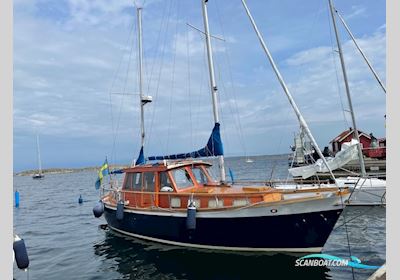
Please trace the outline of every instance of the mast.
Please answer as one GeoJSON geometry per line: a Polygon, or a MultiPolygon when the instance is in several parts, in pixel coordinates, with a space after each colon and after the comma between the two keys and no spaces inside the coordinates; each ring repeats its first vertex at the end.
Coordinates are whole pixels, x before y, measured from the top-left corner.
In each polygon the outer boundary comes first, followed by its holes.
{"type": "Polygon", "coordinates": [[[141,118],[141,146],[143,149],[144,145],[145,136],[144,121],[144,114],[143,93],[143,79],[142,75],[143,67],[143,60],[142,39],[142,7],[138,7],[137,9],[138,27],[138,40],[139,62],[139,96],[140,100],[141,118]]]}
{"type": "Polygon", "coordinates": [[[332,0],[329,0],[330,10],[331,15],[337,43],[339,54],[343,75],[348,102],[351,115],[354,133],[353,134],[353,138],[355,138],[358,142],[358,146],[357,144],[358,150],[360,167],[361,171],[361,174],[364,178],[366,175],[366,173],[364,161],[362,152],[360,140],[357,127],[356,126],[355,116],[354,114],[348,81],[343,54],[337,28],[336,23],[334,12],[334,8],[332,0]]]}
{"type": "Polygon", "coordinates": [[[371,64],[358,44],[355,39],[355,38],[344,20],[337,10],[335,8],[335,11],[339,18],[343,24],[345,28],[348,33],[359,51],[370,69],[378,82],[382,88],[385,94],[386,94],[386,88],[376,72],[373,68],[371,64]]]}
{"type": "Polygon", "coordinates": [[[138,30],[138,41],[139,63],[139,95],[140,103],[141,135],[141,147],[138,159],[137,159],[135,164],[141,164],[145,162],[144,157],[144,151],[143,153],[145,138],[144,113],[144,107],[147,103],[152,102],[152,96],[145,96],[143,92],[143,60],[142,37],[142,7],[138,6],[137,7],[138,30]]]}
{"type": "Polygon", "coordinates": [[[39,175],[42,175],[41,158],[40,153],[39,141],[39,137],[37,133],[36,135],[36,136],[37,152],[38,165],[39,171],[39,175]]]}
{"type": "Polygon", "coordinates": [[[277,67],[263,39],[261,34],[258,29],[256,24],[246,4],[245,0],[241,0],[244,7],[254,29],[263,48],[264,52],[265,52],[274,71],[283,89],[297,117],[301,126],[304,130],[308,136],[317,152],[320,158],[322,159],[330,174],[335,181],[336,185],[338,185],[334,175],[333,175],[332,171],[327,162],[320,149],[309,128],[306,122],[296,104],[277,67]]]}
{"type": "MultiPolygon", "coordinates": [[[[211,43],[211,38],[209,30],[208,18],[207,9],[207,4],[208,0],[201,0],[202,4],[203,17],[204,23],[207,50],[210,81],[213,109],[214,123],[219,123],[218,103],[217,94],[217,88],[215,78],[214,70],[213,57],[211,43]]],[[[222,182],[224,182],[226,178],[224,163],[224,159],[223,155],[219,156],[218,155],[219,165],[220,177],[222,182]]]]}

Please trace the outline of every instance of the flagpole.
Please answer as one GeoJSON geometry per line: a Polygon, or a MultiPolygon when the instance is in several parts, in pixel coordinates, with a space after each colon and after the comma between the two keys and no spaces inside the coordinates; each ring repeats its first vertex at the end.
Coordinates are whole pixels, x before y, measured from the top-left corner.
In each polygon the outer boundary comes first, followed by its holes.
{"type": "Polygon", "coordinates": [[[107,155],[105,160],[107,165],[108,175],[109,173],[110,182],[110,184],[112,179],[110,170],[108,162],[107,155]]]}

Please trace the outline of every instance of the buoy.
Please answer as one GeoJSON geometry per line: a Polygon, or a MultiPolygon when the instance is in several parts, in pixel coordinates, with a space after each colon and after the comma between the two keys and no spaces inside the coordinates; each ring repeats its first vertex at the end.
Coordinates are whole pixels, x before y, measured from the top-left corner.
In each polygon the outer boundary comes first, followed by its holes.
{"type": "Polygon", "coordinates": [[[93,211],[93,213],[96,218],[97,218],[101,217],[104,212],[104,205],[102,201],[101,200],[94,206],[93,211]]]}
{"type": "Polygon", "coordinates": [[[195,230],[196,228],[196,209],[195,202],[191,200],[188,203],[187,211],[186,226],[188,230],[195,230]]]}
{"type": "Polygon", "coordinates": [[[82,204],[83,203],[83,199],[81,195],[80,194],[78,201],[79,204],[82,204]]]}
{"type": "Polygon", "coordinates": [[[15,191],[15,207],[18,208],[20,203],[20,199],[19,192],[17,191],[15,191]]]}
{"type": "Polygon", "coordinates": [[[24,269],[28,268],[29,264],[29,260],[28,255],[25,244],[23,239],[19,238],[18,235],[15,235],[14,237],[13,248],[15,260],[19,269],[24,269]]]}
{"type": "Polygon", "coordinates": [[[124,203],[121,199],[117,204],[116,216],[117,220],[123,220],[124,214],[124,203]]]}

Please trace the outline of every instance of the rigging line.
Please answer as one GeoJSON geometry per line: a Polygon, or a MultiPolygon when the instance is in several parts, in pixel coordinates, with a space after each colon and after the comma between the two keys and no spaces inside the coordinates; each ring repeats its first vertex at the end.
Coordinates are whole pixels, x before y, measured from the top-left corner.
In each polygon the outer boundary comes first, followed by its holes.
{"type": "MultiPolygon", "coordinates": [[[[123,59],[125,55],[124,51],[123,51],[119,61],[118,66],[113,75],[113,78],[111,84],[109,88],[109,97],[111,120],[112,136],[114,137],[115,132],[114,129],[114,122],[112,97],[112,93],[111,93],[116,81],[118,72],[119,72],[122,64],[123,59]]],[[[134,27],[134,23],[132,21],[129,28],[129,34],[123,47],[127,46],[131,38],[133,31],[134,27]]],[[[111,162],[113,162],[113,160],[115,150],[113,145],[111,152],[111,162]]]]}
{"type": "MultiPolygon", "coordinates": [[[[122,107],[124,99],[126,95],[123,95],[121,98],[120,108],[118,116],[117,126],[116,128],[114,137],[113,142],[113,149],[115,149],[116,143],[117,138],[118,136],[120,121],[122,113],[122,107]]],[[[127,68],[126,71],[126,75],[122,92],[124,93],[126,90],[127,83],[131,60],[133,49],[134,36],[132,36],[131,48],[130,51],[129,55],[127,68]]],[[[137,29],[136,24],[134,24],[134,30],[136,31],[137,29]]],[[[116,161],[116,157],[115,155],[115,159],[116,161]]]]}
{"type": "Polygon", "coordinates": [[[169,108],[169,115],[167,133],[166,146],[166,150],[168,154],[169,152],[169,148],[170,132],[171,128],[172,110],[172,106],[175,93],[174,94],[175,88],[175,78],[176,58],[177,50],[176,52],[177,46],[178,30],[178,26],[180,11],[180,5],[181,1],[177,0],[177,11],[176,16],[175,33],[173,37],[174,38],[173,51],[173,60],[172,73],[171,90],[169,108]]]}
{"type": "MultiPolygon", "coordinates": [[[[370,206],[369,208],[360,214],[348,220],[347,223],[351,222],[365,215],[375,209],[375,207],[378,207],[376,206],[370,206]]],[[[341,224],[336,226],[335,226],[333,230],[334,231],[342,227],[343,225],[344,227],[344,223],[341,224]]]]}
{"type": "MultiPolygon", "coordinates": [[[[137,88],[136,92],[140,94],[144,95],[143,87],[143,83],[145,75],[144,51],[143,42],[143,17],[141,20],[140,27],[138,21],[137,31],[137,35],[138,35],[135,47],[135,52],[136,72],[135,70],[136,78],[135,85],[137,88]],[[141,33],[141,37],[142,43],[139,42],[139,33],[141,33]],[[142,52],[140,55],[139,44],[142,44],[141,50],[142,52]],[[142,82],[142,92],[140,92],[140,85],[142,82]],[[142,62],[140,62],[140,56],[142,56],[142,62]],[[142,30],[138,30],[141,26],[142,30]],[[142,81],[140,80],[142,76],[142,81]]],[[[136,130],[136,135],[133,135],[132,139],[142,139],[142,131],[141,127],[142,125],[141,121],[142,121],[141,117],[139,118],[135,118],[140,129],[136,130]]],[[[135,151],[132,158],[130,166],[134,166],[136,161],[135,151]]],[[[140,115],[142,111],[142,101],[140,97],[139,101],[140,115]]],[[[145,137],[143,142],[147,141],[145,137]]],[[[142,144],[140,140],[140,149],[142,144]]],[[[139,16],[137,10],[137,17],[139,16]]],[[[144,107],[143,112],[144,114],[144,107]]],[[[144,123],[144,117],[143,120],[144,123]]]]}
{"type": "MultiPolygon", "coordinates": [[[[157,110],[158,106],[155,105],[158,104],[158,97],[160,84],[161,76],[164,64],[164,58],[166,46],[167,37],[168,33],[171,14],[172,8],[172,0],[169,1],[169,6],[167,19],[168,19],[165,24],[165,29],[163,41],[161,48],[160,54],[161,58],[160,66],[158,74],[158,78],[156,84],[155,96],[154,101],[152,108],[151,120],[150,124],[149,135],[149,139],[153,139],[151,137],[154,125],[155,116],[157,115],[157,110]]],[[[161,138],[157,138],[159,141],[159,146],[162,147],[163,145],[161,138]]],[[[164,22],[160,25],[164,26],[164,22]]]]}
{"type": "Polygon", "coordinates": [[[341,94],[341,90],[340,85],[338,73],[337,59],[335,56],[336,50],[335,52],[332,33],[332,27],[330,18],[329,5],[327,11],[329,27],[329,31],[331,46],[332,51],[331,52],[331,57],[335,68],[336,84],[337,88],[337,92],[336,92],[339,97],[340,102],[342,111],[343,118],[345,126],[345,128],[349,128],[349,124],[346,117],[345,110],[341,94]]]}
{"type": "MultiPolygon", "coordinates": [[[[294,150],[293,155],[291,163],[289,167],[289,168],[293,168],[295,159],[296,158],[297,150],[297,146],[295,143],[295,152],[294,150]]],[[[284,180],[285,184],[287,184],[289,180],[290,172],[288,172],[287,175],[285,182],[284,180]]],[[[296,134],[294,134],[294,137],[296,137],[296,134]]]]}
{"type": "Polygon", "coordinates": [[[356,40],[345,21],[344,20],[340,14],[335,7],[335,11],[345,28],[349,35],[353,41],[356,47],[364,59],[374,76],[383,90],[386,95],[386,88],[382,82],[369,61],[362,50],[361,49],[356,40]]]}
{"type": "MultiPolygon", "coordinates": [[[[187,52],[187,62],[188,86],[189,106],[189,115],[190,127],[190,131],[191,147],[193,147],[193,134],[192,115],[192,110],[191,83],[191,75],[190,70],[191,66],[190,61],[190,50],[189,43],[190,45],[189,36],[189,26],[186,26],[186,36],[187,46],[186,50],[187,52]]],[[[186,15],[186,20],[188,23],[188,15],[186,15]]]]}
{"type": "MultiPolygon", "coordinates": [[[[273,165],[271,170],[270,177],[269,181],[272,181],[275,170],[278,163],[278,158],[275,158],[274,162],[273,160],[273,165]]],[[[283,136],[282,134],[278,143],[278,147],[277,150],[279,151],[282,141],[283,137],[283,136]]]]}
{"type": "MultiPolygon", "coordinates": [[[[243,131],[241,123],[239,111],[238,107],[237,102],[236,88],[234,87],[232,71],[232,66],[230,58],[229,47],[228,49],[226,40],[224,40],[224,45],[225,51],[224,51],[226,58],[228,66],[228,72],[230,80],[231,87],[233,98],[234,103],[236,111],[236,115],[238,123],[239,133],[239,138],[246,157],[247,157],[247,151],[243,135],[243,131]]],[[[225,33],[226,35],[225,31],[221,16],[220,11],[218,4],[218,1],[215,1],[215,4],[217,16],[222,33],[223,38],[226,38],[225,33]]]]}
{"type": "MultiPolygon", "coordinates": [[[[162,12],[161,22],[160,27],[158,31],[156,42],[155,47],[156,45],[156,52],[154,57],[157,58],[159,55],[160,50],[158,47],[160,42],[161,36],[161,31],[164,25],[165,18],[167,9],[167,5],[165,5],[162,12]]],[[[147,93],[151,92],[150,91],[150,87],[152,80],[153,74],[157,60],[155,58],[152,63],[150,74],[149,78],[148,79],[147,93]]]]}
{"type": "MultiPolygon", "coordinates": [[[[223,105],[227,103],[225,102],[221,102],[221,96],[222,94],[226,96],[227,92],[224,80],[221,75],[222,71],[221,70],[221,66],[218,55],[215,55],[215,62],[217,66],[217,71],[219,79],[219,83],[222,85],[222,89],[223,89],[218,96],[218,101],[220,105],[221,103],[220,109],[220,113],[223,119],[224,127],[223,125],[223,130],[228,127],[228,123],[226,120],[226,116],[224,116],[223,111],[223,105]]],[[[232,108],[232,104],[231,104],[228,99],[228,107],[231,114],[234,120],[234,113],[232,108]]],[[[229,146],[229,141],[230,137],[225,137],[225,141],[227,142],[227,146],[229,146]]],[[[236,122],[234,122],[234,123],[236,130],[240,130],[239,129],[236,122]]]]}
{"type": "MultiPolygon", "coordinates": [[[[199,61],[201,65],[199,66],[200,72],[199,87],[199,91],[197,95],[197,100],[196,104],[202,104],[203,94],[203,89],[208,82],[206,78],[205,77],[205,73],[207,73],[207,66],[206,62],[207,60],[206,53],[205,36],[199,35],[203,46],[202,52],[203,50],[202,56],[200,56],[200,60],[199,61]]],[[[200,127],[199,122],[200,124],[200,111],[198,106],[194,117],[195,119],[194,124],[195,122],[194,128],[199,128],[200,127]]],[[[200,141],[200,137],[198,137],[194,139],[194,145],[197,146],[203,143],[201,142],[200,141]]]]}
{"type": "MultiPolygon", "coordinates": [[[[120,109],[118,119],[116,126],[113,131],[113,140],[112,151],[111,156],[112,154],[112,160],[116,161],[116,141],[118,134],[118,130],[120,121],[120,117],[122,108],[122,103],[124,96],[121,99],[120,109]]],[[[131,39],[130,37],[133,33],[133,30],[137,28],[136,27],[135,23],[133,23],[132,26],[130,33],[128,37],[127,43],[129,43],[129,41],[131,41],[130,46],[131,46],[129,55],[129,59],[128,63],[130,63],[130,59],[133,49],[133,39],[134,41],[133,35],[131,39]]],[[[122,64],[122,60],[125,55],[125,53],[121,58],[120,65],[122,64]]],[[[111,91],[110,93],[110,102],[111,100],[111,91]]],[[[129,70],[129,65],[128,68],[129,70]]]]}
{"type": "MultiPolygon", "coordinates": [[[[220,64],[217,55],[214,54],[214,62],[216,66],[216,70],[218,78],[218,83],[223,85],[222,86],[223,91],[219,90],[219,94],[217,96],[219,107],[219,113],[221,117],[221,122],[225,125],[222,125],[222,135],[227,135],[226,131],[227,129],[228,122],[226,121],[226,117],[224,114],[223,108],[224,103],[221,103],[221,95],[226,93],[225,88],[221,74],[220,64]]],[[[230,143],[229,138],[231,137],[227,137],[223,138],[226,145],[226,147],[230,147],[230,143]]]]}
{"type": "MultiPolygon", "coordinates": [[[[347,241],[349,257],[351,258],[352,256],[351,248],[350,243],[349,235],[347,225],[345,211],[346,210],[344,206],[343,197],[342,198],[341,188],[339,188],[340,194],[341,204],[343,208],[342,213],[343,218],[343,222],[345,229],[347,241]]],[[[353,280],[355,280],[354,269],[355,268],[351,267],[352,272],[352,276],[353,280]]]]}

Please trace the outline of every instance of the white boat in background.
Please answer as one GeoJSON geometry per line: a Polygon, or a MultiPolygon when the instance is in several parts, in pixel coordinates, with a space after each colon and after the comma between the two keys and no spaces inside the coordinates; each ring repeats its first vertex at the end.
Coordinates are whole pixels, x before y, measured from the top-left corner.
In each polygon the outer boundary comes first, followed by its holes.
{"type": "MultiPolygon", "coordinates": [[[[349,142],[345,142],[342,146],[342,150],[337,153],[334,157],[327,157],[326,159],[329,166],[330,170],[334,171],[335,170],[342,167],[349,162],[358,158],[357,145],[358,147],[358,140],[353,139],[349,142]]],[[[290,168],[288,170],[291,175],[295,177],[301,177],[304,179],[314,176],[318,173],[325,173],[329,172],[328,166],[325,166],[322,159],[318,159],[314,164],[310,164],[308,165],[290,168]]]]}
{"type": "MultiPolygon", "coordinates": [[[[351,189],[352,194],[346,203],[353,206],[386,205],[386,180],[375,178],[352,176],[348,176],[346,177],[340,177],[335,179],[340,186],[345,186],[351,189]]],[[[357,141],[353,139],[351,142],[345,144],[343,149],[332,158],[327,158],[327,161],[332,171],[343,166],[348,162],[357,158],[357,141]]],[[[289,173],[296,178],[306,179],[319,173],[325,173],[330,171],[323,164],[321,158],[313,164],[289,169],[289,173]]],[[[295,187],[298,185],[295,184],[290,187],[295,187]]],[[[302,188],[307,188],[304,184],[302,188]]]]}
{"type": "Polygon", "coordinates": [[[378,178],[373,178],[351,177],[350,176],[345,178],[337,178],[336,180],[340,185],[349,187],[352,193],[347,203],[348,206],[367,206],[382,205],[386,205],[386,180],[376,179],[378,178]]]}
{"type": "MultiPolygon", "coordinates": [[[[349,187],[351,194],[344,202],[347,206],[386,206],[386,180],[383,180],[375,178],[352,177],[346,177],[336,178],[336,182],[341,187],[349,187]]],[[[271,186],[280,190],[296,190],[300,191],[322,189],[327,188],[331,188],[333,184],[327,183],[311,183],[287,182],[281,181],[283,182],[275,182],[271,183],[271,186]]]]}

